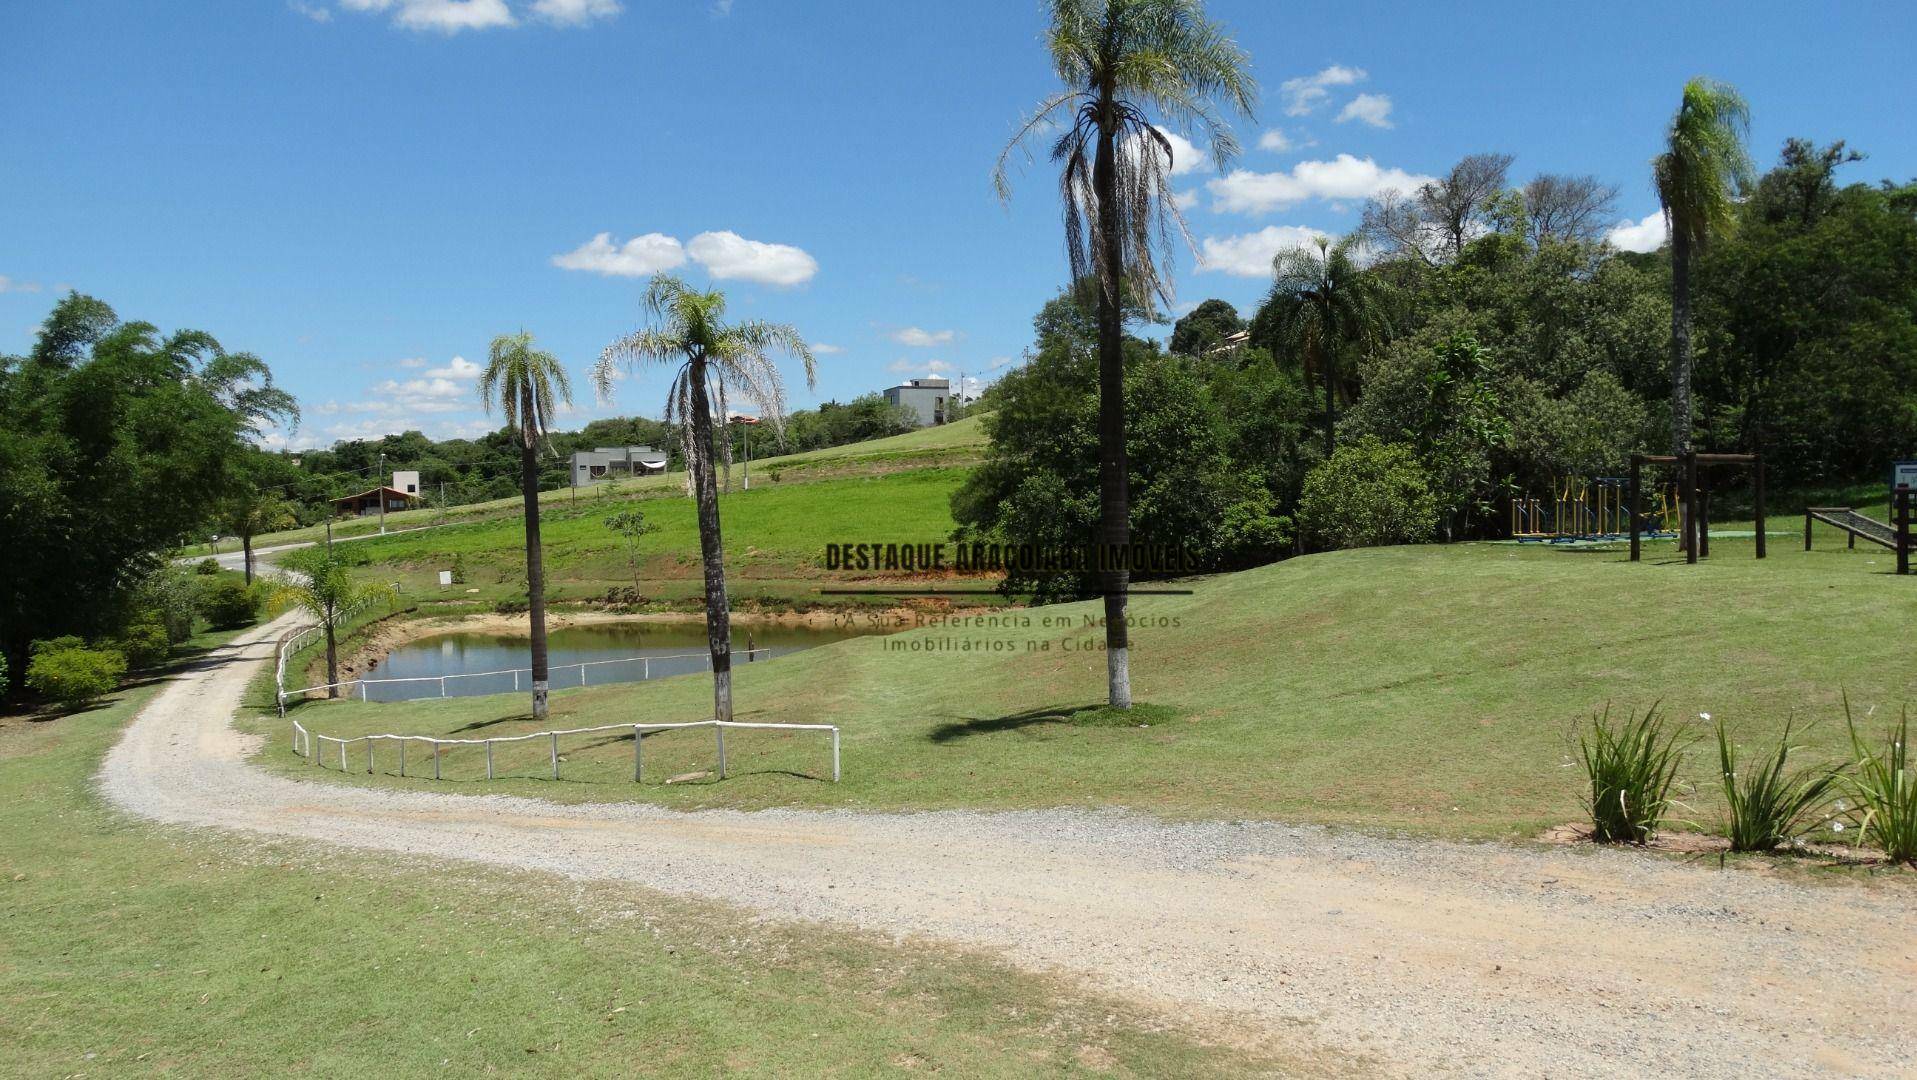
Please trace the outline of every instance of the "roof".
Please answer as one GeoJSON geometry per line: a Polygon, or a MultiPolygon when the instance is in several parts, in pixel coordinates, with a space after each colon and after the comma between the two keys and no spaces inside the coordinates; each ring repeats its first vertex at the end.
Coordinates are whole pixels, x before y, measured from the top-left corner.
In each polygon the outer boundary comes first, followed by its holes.
{"type": "Polygon", "coordinates": [[[402,499],[411,500],[419,498],[418,494],[406,492],[389,486],[381,486],[352,495],[332,499],[331,502],[336,504],[341,503],[356,502],[376,495],[382,492],[402,499]]]}

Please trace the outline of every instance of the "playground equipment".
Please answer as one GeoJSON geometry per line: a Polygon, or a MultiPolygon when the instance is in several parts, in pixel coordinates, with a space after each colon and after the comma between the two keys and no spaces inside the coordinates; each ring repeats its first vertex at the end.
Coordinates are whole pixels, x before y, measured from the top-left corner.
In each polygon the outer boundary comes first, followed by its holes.
{"type": "Polygon", "coordinates": [[[1760,560],[1766,558],[1765,473],[1761,456],[1756,454],[1702,454],[1692,451],[1680,455],[1632,455],[1628,497],[1630,509],[1630,561],[1640,561],[1640,538],[1644,516],[1641,511],[1642,471],[1644,465],[1672,466],[1678,469],[1678,523],[1687,563],[1693,564],[1709,554],[1709,532],[1710,488],[1699,486],[1699,466],[1747,465],[1752,469],[1755,527],[1755,557],[1760,560]]]}
{"type": "Polygon", "coordinates": [[[1891,492],[1890,506],[1892,521],[1885,523],[1848,507],[1808,507],[1805,515],[1804,550],[1812,550],[1813,522],[1820,521],[1844,531],[1847,535],[1848,546],[1854,550],[1858,537],[1888,548],[1896,553],[1896,572],[1901,575],[1909,574],[1912,543],[1912,488],[1906,484],[1898,484],[1891,492]]]}
{"type": "MultiPolygon", "coordinates": [[[[1621,539],[1630,533],[1629,479],[1621,477],[1600,477],[1590,480],[1568,478],[1554,485],[1552,498],[1522,497],[1511,500],[1511,535],[1517,540],[1557,543],[1621,539]]],[[[1670,484],[1658,492],[1659,504],[1651,517],[1656,523],[1649,529],[1652,535],[1674,535],[1678,485],[1670,484]]]]}

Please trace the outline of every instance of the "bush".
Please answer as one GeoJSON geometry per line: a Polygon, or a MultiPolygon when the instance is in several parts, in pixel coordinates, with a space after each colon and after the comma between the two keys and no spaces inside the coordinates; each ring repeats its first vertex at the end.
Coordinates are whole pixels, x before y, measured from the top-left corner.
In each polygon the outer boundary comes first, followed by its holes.
{"type": "Polygon", "coordinates": [[[49,639],[43,639],[32,642],[30,646],[30,656],[37,656],[44,652],[51,652],[86,648],[86,643],[81,637],[73,635],[67,635],[49,639]]]}
{"type": "Polygon", "coordinates": [[[1372,435],[1339,447],[1330,459],[1313,468],[1305,478],[1298,513],[1310,536],[1330,547],[1349,548],[1428,541],[1437,529],[1439,510],[1424,471],[1408,447],[1383,442],[1372,435]]]}
{"type": "Polygon", "coordinates": [[[1578,738],[1589,789],[1587,807],[1593,826],[1593,839],[1602,843],[1623,842],[1643,844],[1653,838],[1675,802],[1672,796],[1684,749],[1676,733],[1668,731],[1653,707],[1640,718],[1613,725],[1607,708],[1601,716],[1594,716],[1590,732],[1578,738]]]}
{"type": "Polygon", "coordinates": [[[1913,772],[1909,754],[1908,713],[1902,715],[1896,728],[1890,730],[1884,750],[1880,754],[1866,744],[1849,718],[1848,702],[1845,709],[1852,743],[1858,760],[1855,774],[1846,777],[1846,785],[1858,796],[1858,827],[1863,844],[1879,848],[1891,861],[1917,864],[1917,772],[1913,772]]]}
{"type": "Polygon", "coordinates": [[[118,647],[124,655],[129,667],[135,670],[149,669],[164,663],[170,656],[172,642],[165,627],[157,621],[141,621],[128,628],[118,643],[118,647]]]}
{"type": "Polygon", "coordinates": [[[199,611],[215,629],[232,629],[257,621],[261,606],[259,595],[242,581],[235,579],[228,579],[213,583],[203,592],[199,600],[199,611]]]}
{"type": "Polygon", "coordinates": [[[9,673],[8,664],[4,653],[0,653],[0,698],[4,698],[9,688],[9,673]]]}
{"type": "Polygon", "coordinates": [[[492,609],[496,614],[507,615],[514,615],[527,613],[530,609],[530,605],[528,597],[524,595],[503,597],[495,601],[492,605],[492,609]]]}
{"type": "Polygon", "coordinates": [[[222,569],[216,558],[208,557],[196,563],[194,569],[197,574],[205,576],[213,576],[219,574],[222,569]]]}
{"type": "Polygon", "coordinates": [[[1831,769],[1809,769],[1786,773],[1788,757],[1795,748],[1789,744],[1790,722],[1775,747],[1751,770],[1740,772],[1734,750],[1721,719],[1716,728],[1723,788],[1729,810],[1729,838],[1734,852],[1768,852],[1795,842],[1818,823],[1818,812],[1825,804],[1838,780],[1838,771],[1831,769]]]}
{"type": "Polygon", "coordinates": [[[86,704],[110,692],[116,687],[126,671],[126,658],[116,650],[77,647],[37,650],[28,668],[26,684],[36,693],[53,703],[70,708],[86,704]]]}

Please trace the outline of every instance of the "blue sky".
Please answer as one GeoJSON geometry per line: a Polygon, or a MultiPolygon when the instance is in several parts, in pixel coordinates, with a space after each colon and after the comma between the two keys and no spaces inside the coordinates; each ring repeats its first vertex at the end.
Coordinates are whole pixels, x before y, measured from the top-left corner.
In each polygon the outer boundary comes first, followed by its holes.
{"type": "MultiPolygon", "coordinates": [[[[640,324],[642,272],[660,265],[727,289],[735,313],[793,323],[820,348],[818,392],[794,383],[794,406],[853,395],[927,373],[992,377],[1029,344],[1031,315],[1065,278],[1054,179],[1041,161],[1022,173],[1009,209],[992,195],[988,170],[1022,115],[1050,89],[1037,2],[954,4],[673,0],[178,0],[167,3],[67,0],[0,5],[0,352],[22,352],[59,289],[78,288],[165,328],[196,327],[266,359],[307,408],[296,446],[417,426],[436,436],[486,430],[469,384],[493,334],[527,328],[582,376],[575,421],[622,413],[658,414],[667,380],[657,371],[623,381],[612,404],[594,402],[582,373],[608,341],[640,324]]],[[[1656,210],[1646,168],[1685,77],[1704,73],[1740,86],[1753,105],[1753,156],[1766,165],[1787,135],[1846,140],[1871,156],[1850,178],[1917,177],[1911,52],[1917,15],[1902,4],[1473,4],[1211,3],[1250,54],[1264,94],[1256,119],[1236,125],[1245,150],[1226,176],[1206,167],[1177,176],[1202,253],[1178,260],[1178,300],[1220,296],[1251,309],[1276,246],[1355,224],[1365,193],[1441,171],[1466,152],[1512,152],[1514,181],[1541,171],[1592,172],[1621,186],[1620,216],[1637,225],[1656,210]]],[[[1621,242],[1654,242],[1656,222],[1619,236],[1621,242]]]]}

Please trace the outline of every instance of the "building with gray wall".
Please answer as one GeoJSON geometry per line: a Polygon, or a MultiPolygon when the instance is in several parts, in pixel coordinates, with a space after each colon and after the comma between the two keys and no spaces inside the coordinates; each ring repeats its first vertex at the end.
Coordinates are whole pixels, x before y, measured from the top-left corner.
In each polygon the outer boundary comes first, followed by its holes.
{"type": "Polygon", "coordinates": [[[906,409],[917,416],[920,427],[945,424],[951,415],[952,401],[949,380],[942,378],[922,378],[911,380],[885,390],[884,395],[888,404],[906,409]]]}
{"type": "Polygon", "coordinates": [[[645,446],[628,447],[600,447],[590,451],[575,452],[571,458],[572,481],[574,485],[586,485],[604,480],[664,473],[670,458],[667,453],[645,446]]]}

